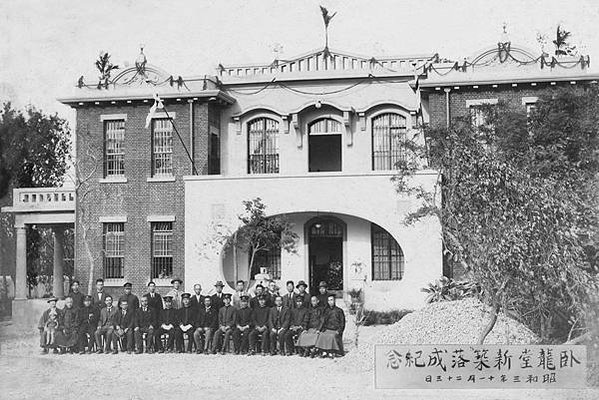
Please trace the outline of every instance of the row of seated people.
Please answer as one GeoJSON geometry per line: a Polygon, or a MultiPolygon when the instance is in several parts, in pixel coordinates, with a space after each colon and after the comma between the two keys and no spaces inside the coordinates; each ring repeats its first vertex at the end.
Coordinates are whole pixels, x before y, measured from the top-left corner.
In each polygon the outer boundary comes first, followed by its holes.
{"type": "Polygon", "coordinates": [[[49,342],[50,332],[45,329],[51,315],[56,312],[56,299],[49,299],[50,307],[40,318],[41,345],[47,353],[48,348],[57,347],[83,353],[92,351],[95,339],[96,353],[118,353],[119,344],[128,352],[143,353],[145,344],[145,352],[192,352],[195,346],[196,353],[225,353],[229,351],[229,342],[233,339],[233,351],[237,354],[271,354],[311,356],[330,356],[343,355],[342,335],[345,327],[345,317],[343,311],[335,305],[335,295],[327,296],[327,305],[323,308],[317,296],[312,297],[307,308],[303,296],[294,296],[293,309],[283,304],[284,296],[274,296],[274,307],[267,306],[267,296],[261,294],[255,297],[257,305],[252,309],[249,296],[241,294],[238,308],[231,305],[231,294],[222,294],[223,306],[219,308],[213,305],[213,297],[202,297],[202,307],[191,307],[191,294],[183,293],[181,297],[181,309],[174,309],[172,296],[163,296],[164,306],[162,310],[149,305],[150,295],[142,296],[139,308],[132,309],[127,299],[120,298],[118,308],[113,305],[112,295],[105,295],[105,307],[99,308],[93,304],[93,296],[84,296],[82,307],[75,308],[71,297],[66,298],[64,310],[58,310],[57,335],[49,342]]]}

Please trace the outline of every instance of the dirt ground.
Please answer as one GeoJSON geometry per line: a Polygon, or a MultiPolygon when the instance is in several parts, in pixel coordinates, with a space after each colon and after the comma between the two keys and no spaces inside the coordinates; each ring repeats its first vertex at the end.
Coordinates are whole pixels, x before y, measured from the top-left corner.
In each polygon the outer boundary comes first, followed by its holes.
{"type": "MultiPolygon", "coordinates": [[[[213,355],[178,354],[130,355],[123,353],[116,355],[40,355],[37,334],[18,332],[12,325],[3,324],[0,329],[0,399],[134,399],[138,400],[201,397],[213,399],[258,397],[262,399],[280,398],[373,399],[477,399],[599,399],[599,389],[564,390],[374,390],[372,372],[355,372],[349,358],[332,359],[307,359],[298,357],[213,355]]],[[[364,327],[360,336],[362,342],[367,344],[378,328],[364,327]]],[[[352,334],[348,332],[346,343],[347,350],[352,351],[352,334]]]]}

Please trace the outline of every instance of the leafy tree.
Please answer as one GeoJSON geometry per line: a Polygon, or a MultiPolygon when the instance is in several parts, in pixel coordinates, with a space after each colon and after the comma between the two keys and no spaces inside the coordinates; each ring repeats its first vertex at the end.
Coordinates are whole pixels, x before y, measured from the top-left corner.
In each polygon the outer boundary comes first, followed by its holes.
{"type": "Polygon", "coordinates": [[[599,141],[599,118],[596,89],[584,93],[561,89],[540,100],[529,121],[524,113],[502,105],[486,108],[485,115],[488,123],[477,128],[468,120],[456,121],[449,129],[426,129],[427,148],[414,146],[415,155],[427,154],[432,165],[439,173],[439,193],[431,192],[411,184],[409,179],[417,170],[415,163],[403,163],[395,180],[399,190],[411,192],[422,200],[422,207],[405,217],[407,224],[432,215],[438,217],[442,225],[444,253],[450,266],[462,268],[482,289],[482,299],[493,308],[493,316],[479,338],[481,344],[492,329],[501,309],[520,319],[545,339],[563,338],[588,317],[592,291],[597,289],[597,270],[596,253],[598,238],[598,211],[597,184],[599,141]]]}

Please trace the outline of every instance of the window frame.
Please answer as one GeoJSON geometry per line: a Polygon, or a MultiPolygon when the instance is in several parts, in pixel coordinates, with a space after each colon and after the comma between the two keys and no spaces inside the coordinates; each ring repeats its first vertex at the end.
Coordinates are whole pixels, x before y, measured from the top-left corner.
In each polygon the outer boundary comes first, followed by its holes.
{"type": "Polygon", "coordinates": [[[246,141],[247,149],[246,153],[247,165],[247,172],[249,175],[272,174],[276,174],[280,173],[280,127],[281,122],[276,119],[269,116],[260,115],[251,119],[246,122],[247,139],[246,141]],[[252,126],[259,123],[263,125],[257,129],[252,129],[252,126]],[[256,154],[255,150],[261,148],[260,152],[256,154]]]}
{"type": "Polygon", "coordinates": [[[386,171],[395,170],[397,162],[407,159],[407,154],[404,148],[404,145],[407,140],[410,120],[410,117],[396,110],[383,110],[369,117],[371,145],[371,167],[372,171],[386,171]],[[386,168],[377,168],[375,153],[375,122],[379,119],[385,117],[391,118],[391,116],[396,116],[403,120],[405,126],[399,127],[399,131],[402,133],[403,137],[400,144],[393,148],[393,136],[391,130],[398,128],[393,128],[389,123],[388,146],[387,156],[379,158],[385,160],[386,168]]]}
{"type": "Polygon", "coordinates": [[[174,176],[174,138],[173,133],[174,129],[172,120],[166,117],[162,118],[152,118],[151,131],[151,176],[154,178],[166,178],[174,176]],[[166,127],[161,127],[157,130],[157,124],[160,124],[167,121],[170,125],[170,129],[166,129],[166,127]],[[164,165],[160,167],[160,172],[157,166],[158,156],[164,165]],[[160,146],[160,151],[157,151],[157,141],[159,139],[163,142],[160,146]],[[156,137],[157,132],[163,135],[160,139],[156,137]],[[164,135],[170,132],[170,138],[164,135]],[[170,164],[170,167],[164,167],[165,164],[170,164]]]}
{"type": "MultiPolygon", "coordinates": [[[[281,280],[281,247],[276,248],[271,250],[259,250],[255,255],[253,268],[250,272],[250,278],[255,280],[254,276],[259,272],[260,264],[256,261],[260,258],[257,257],[265,257],[266,261],[263,265],[269,269],[270,278],[274,280],[281,280]]],[[[248,264],[251,260],[251,254],[252,250],[250,248],[248,256],[248,264]]]]}
{"type": "Polygon", "coordinates": [[[371,222],[371,255],[372,277],[372,281],[398,281],[402,280],[405,274],[405,256],[403,250],[399,244],[391,234],[383,228],[371,222]],[[376,243],[382,243],[385,247],[382,249],[388,254],[382,254],[381,260],[377,260],[377,254],[375,254],[376,243]],[[383,235],[381,239],[377,240],[375,235],[383,235]],[[396,245],[395,254],[393,252],[396,245]]]}
{"type": "Polygon", "coordinates": [[[102,119],[103,129],[103,177],[106,179],[122,179],[125,175],[125,145],[126,123],[126,118],[116,118],[112,119],[102,119]],[[114,129],[109,129],[109,127],[114,124],[122,125],[114,129]],[[121,135],[117,138],[108,138],[111,133],[115,135],[121,135]],[[109,167],[110,164],[118,164],[118,167],[116,166],[112,168],[109,167]],[[120,151],[116,151],[108,152],[115,149],[120,151]]]}
{"type": "Polygon", "coordinates": [[[163,279],[172,278],[174,271],[174,223],[171,221],[152,221],[150,224],[150,244],[151,266],[151,279],[163,279]],[[165,253],[158,255],[156,254],[157,250],[157,234],[163,237],[163,240],[161,250],[165,253]],[[166,274],[160,277],[161,269],[166,268],[166,274]]]}
{"type": "Polygon", "coordinates": [[[103,222],[103,233],[102,237],[103,243],[102,247],[103,251],[103,277],[106,279],[120,279],[124,278],[125,262],[125,222],[103,222]],[[109,248],[109,243],[110,243],[113,248],[109,248]],[[107,272],[111,269],[110,273],[107,272]]]}

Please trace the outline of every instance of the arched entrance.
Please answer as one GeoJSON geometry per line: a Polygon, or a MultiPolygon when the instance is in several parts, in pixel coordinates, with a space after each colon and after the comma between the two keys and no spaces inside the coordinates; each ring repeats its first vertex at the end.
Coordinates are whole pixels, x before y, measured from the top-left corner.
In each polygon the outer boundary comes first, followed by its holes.
{"type": "Polygon", "coordinates": [[[345,236],[345,224],[339,219],[332,217],[317,217],[310,220],[306,223],[306,236],[308,244],[309,258],[309,285],[311,294],[318,294],[318,286],[321,281],[327,282],[329,291],[336,293],[338,297],[342,297],[343,287],[343,251],[345,236]]]}

